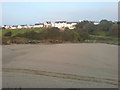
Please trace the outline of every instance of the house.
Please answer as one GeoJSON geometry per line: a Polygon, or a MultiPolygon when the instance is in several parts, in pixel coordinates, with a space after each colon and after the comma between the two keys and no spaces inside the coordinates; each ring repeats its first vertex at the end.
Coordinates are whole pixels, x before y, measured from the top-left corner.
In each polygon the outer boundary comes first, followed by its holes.
{"type": "Polygon", "coordinates": [[[22,25],[21,26],[23,29],[27,29],[29,27],[26,25],[22,25]]]}
{"type": "Polygon", "coordinates": [[[57,21],[54,23],[54,27],[63,28],[65,28],[67,24],[67,22],[65,21],[57,21]]]}
{"type": "Polygon", "coordinates": [[[14,25],[10,26],[9,30],[10,29],[17,29],[18,25],[14,25]]]}
{"type": "Polygon", "coordinates": [[[76,22],[70,22],[62,21],[58,21],[54,23],[54,27],[57,27],[61,29],[62,27],[62,31],[64,27],[65,28],[74,29],[76,24],[78,23],[76,22]]]}
{"type": "Polygon", "coordinates": [[[42,23],[37,23],[32,27],[35,28],[39,28],[44,27],[44,24],[42,23]]]}
{"type": "Polygon", "coordinates": [[[50,22],[45,22],[44,24],[44,28],[45,27],[49,28],[52,27],[52,23],[50,22]]]}
{"type": "Polygon", "coordinates": [[[2,28],[7,29],[11,28],[10,27],[10,25],[5,25],[3,26],[2,27],[2,28]]]}
{"type": "Polygon", "coordinates": [[[28,27],[29,29],[34,28],[34,25],[28,25],[28,27]]]}
{"type": "Polygon", "coordinates": [[[78,22],[67,22],[66,28],[67,27],[70,29],[75,29],[78,22]]]}
{"type": "Polygon", "coordinates": [[[17,28],[18,29],[22,29],[22,26],[18,25],[17,28]]]}

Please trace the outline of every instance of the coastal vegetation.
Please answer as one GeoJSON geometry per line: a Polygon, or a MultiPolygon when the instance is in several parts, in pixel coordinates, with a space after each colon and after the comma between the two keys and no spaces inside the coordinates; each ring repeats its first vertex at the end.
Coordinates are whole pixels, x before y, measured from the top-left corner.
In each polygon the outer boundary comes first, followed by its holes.
{"type": "Polygon", "coordinates": [[[97,25],[96,26],[93,22],[87,21],[83,21],[77,24],[75,29],[70,29],[66,28],[63,30],[59,30],[59,29],[55,27],[47,28],[41,28],[25,29],[4,29],[0,30],[0,32],[2,35],[2,40],[3,44],[18,43],[34,43],[47,42],[54,43],[71,42],[113,42],[111,43],[116,44],[116,41],[117,43],[119,38],[118,33],[119,35],[118,28],[118,24],[119,23],[106,20],[101,20],[99,24],[97,25]]]}

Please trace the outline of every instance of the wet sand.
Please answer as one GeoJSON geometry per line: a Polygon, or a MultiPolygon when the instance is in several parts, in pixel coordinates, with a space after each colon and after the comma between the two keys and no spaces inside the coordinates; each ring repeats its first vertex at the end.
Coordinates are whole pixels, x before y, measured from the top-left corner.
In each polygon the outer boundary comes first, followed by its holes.
{"type": "Polygon", "coordinates": [[[90,44],[84,43],[80,43],[82,44],[52,44],[46,45],[42,44],[38,45],[29,45],[31,44],[25,45],[3,45],[3,53],[2,51],[3,57],[2,61],[3,69],[3,88],[12,88],[10,87],[16,88],[20,88],[18,87],[25,88],[33,88],[31,87],[38,88],[95,88],[117,88],[118,86],[118,81],[117,83],[118,77],[118,46],[116,45],[112,45],[96,43],[88,43],[90,44]]]}

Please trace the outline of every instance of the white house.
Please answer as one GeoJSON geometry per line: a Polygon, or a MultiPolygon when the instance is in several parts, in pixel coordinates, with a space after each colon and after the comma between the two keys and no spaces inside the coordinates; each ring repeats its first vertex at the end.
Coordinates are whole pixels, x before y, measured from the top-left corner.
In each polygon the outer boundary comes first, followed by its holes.
{"type": "Polygon", "coordinates": [[[66,27],[70,29],[74,29],[76,24],[78,23],[76,22],[70,22],[62,21],[58,21],[54,23],[54,27],[62,28],[66,28],[66,27]]]}
{"type": "Polygon", "coordinates": [[[11,25],[9,29],[17,29],[18,26],[17,25],[13,25],[12,27],[11,25]]]}
{"type": "Polygon", "coordinates": [[[44,27],[44,24],[42,23],[38,23],[34,25],[33,28],[39,28],[44,27]]]}
{"type": "Polygon", "coordinates": [[[57,21],[54,23],[54,27],[63,28],[65,28],[67,24],[67,22],[65,21],[57,21]]]}
{"type": "Polygon", "coordinates": [[[75,29],[77,24],[77,22],[67,22],[66,28],[67,27],[70,29],[75,29]]]}
{"type": "Polygon", "coordinates": [[[34,25],[28,25],[28,27],[29,29],[34,28],[34,25]]]}
{"type": "Polygon", "coordinates": [[[3,28],[8,29],[12,26],[9,25],[6,25],[2,26],[3,28]]]}
{"type": "Polygon", "coordinates": [[[18,25],[17,28],[18,29],[22,29],[22,26],[18,25]]]}
{"type": "Polygon", "coordinates": [[[27,29],[29,27],[26,25],[22,25],[21,26],[23,29],[27,29]]]}
{"type": "Polygon", "coordinates": [[[49,28],[52,27],[52,23],[50,22],[45,22],[44,24],[44,28],[45,27],[49,28]]]}

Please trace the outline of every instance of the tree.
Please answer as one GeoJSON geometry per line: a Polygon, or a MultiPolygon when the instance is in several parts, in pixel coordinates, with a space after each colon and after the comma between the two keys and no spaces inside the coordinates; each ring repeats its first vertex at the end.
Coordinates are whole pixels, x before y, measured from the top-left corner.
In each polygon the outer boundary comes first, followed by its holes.
{"type": "Polygon", "coordinates": [[[32,30],[24,33],[19,33],[15,36],[18,37],[22,37],[30,39],[38,39],[37,35],[38,37],[38,33],[32,30]]]}
{"type": "Polygon", "coordinates": [[[55,40],[59,39],[60,34],[60,30],[58,28],[54,27],[52,28],[50,28],[46,29],[44,33],[46,38],[49,39],[55,40]]]}
{"type": "Polygon", "coordinates": [[[110,29],[113,23],[111,22],[113,21],[101,20],[99,26],[98,24],[98,29],[99,31],[103,31],[108,32],[110,29]]]}
{"type": "Polygon", "coordinates": [[[90,34],[94,34],[95,28],[95,26],[93,22],[85,21],[81,22],[76,25],[77,30],[78,29],[84,30],[82,31],[90,34]]]}
{"type": "Polygon", "coordinates": [[[83,40],[89,39],[89,34],[82,29],[76,29],[76,33],[77,32],[79,36],[78,40],[81,41],[85,41],[83,40]]]}
{"type": "Polygon", "coordinates": [[[76,25],[76,28],[83,28],[85,26],[83,25],[89,24],[89,21],[83,21],[79,23],[76,25]]]}
{"type": "Polygon", "coordinates": [[[78,41],[78,38],[79,36],[77,32],[75,32],[75,30],[66,29],[63,33],[63,40],[66,41],[78,41]]]}
{"type": "Polygon", "coordinates": [[[118,24],[113,24],[112,27],[111,27],[109,32],[108,35],[113,36],[118,36],[118,24]]]}

